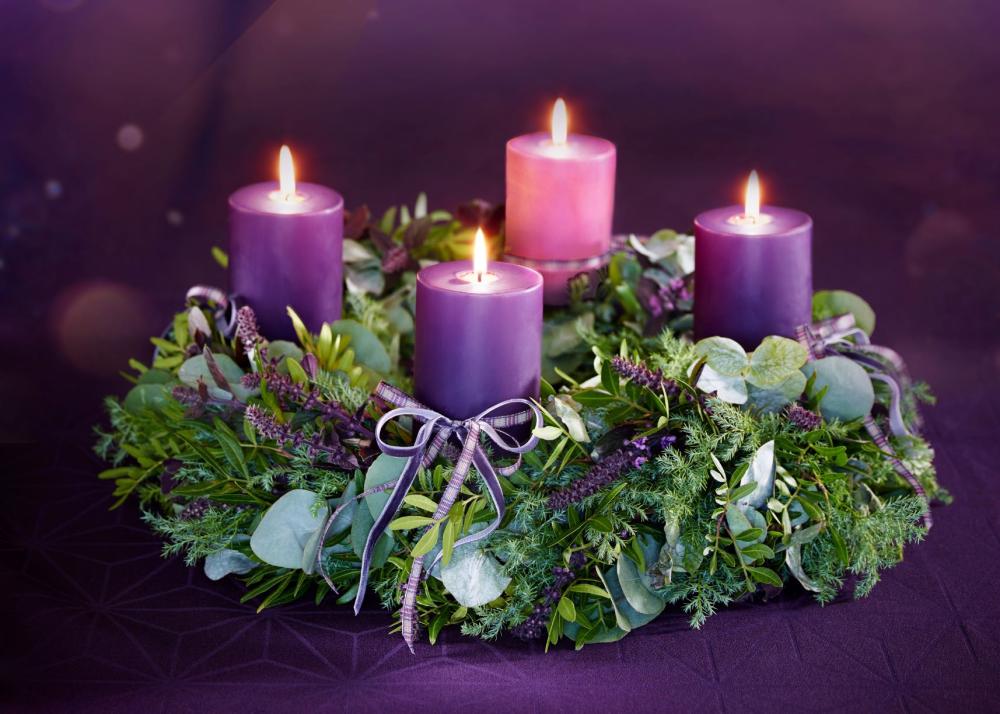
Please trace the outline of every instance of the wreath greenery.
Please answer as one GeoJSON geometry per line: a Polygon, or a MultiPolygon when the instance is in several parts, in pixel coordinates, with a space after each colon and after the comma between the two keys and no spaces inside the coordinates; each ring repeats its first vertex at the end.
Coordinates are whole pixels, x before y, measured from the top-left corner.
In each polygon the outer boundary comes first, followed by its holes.
{"type": "MultiPolygon", "coordinates": [[[[489,523],[495,515],[487,497],[468,481],[445,519],[430,522],[452,467],[448,454],[423,471],[376,550],[370,585],[388,611],[397,611],[412,558],[443,552],[417,597],[418,619],[432,644],[444,626],[459,625],[464,634],[490,639],[508,630],[521,638],[570,639],[577,645],[615,641],[677,603],[697,628],[719,607],[794,583],[828,603],[851,579],[856,596],[867,595],[885,569],[902,560],[904,545],[924,537],[926,504],[862,427],[862,414],[886,423],[892,394],[860,369],[819,369],[797,342],[773,336],[749,355],[729,340],[690,341],[692,238],[667,230],[619,241],[607,269],[573,279],[571,305],[545,312],[540,444],[502,484],[508,509],[501,528],[484,541],[454,547],[455,541],[489,523]]],[[[372,440],[372,426],[385,407],[369,395],[380,379],[409,390],[415,272],[424,261],[466,257],[475,225],[498,237],[503,211],[478,200],[450,212],[428,212],[423,195],[413,207],[393,208],[374,221],[365,207],[351,213],[346,224],[346,318],[311,335],[290,310],[298,341],[266,341],[245,308],[234,336],[222,334],[215,304],[188,304],[155,345],[150,364],[132,360],[127,396],[105,400],[110,425],[98,429],[97,453],[112,466],[99,476],[114,481],[115,508],[134,496],[148,525],[164,539],[164,556],[179,555],[213,580],[234,574],[247,584],[243,599],[264,608],[308,597],[348,602],[356,595],[361,548],[387,495],[374,489],[398,476],[402,460],[379,454],[372,440]],[[343,504],[323,544],[316,542],[323,520],[343,504]],[[320,568],[310,556],[320,547],[320,568]]],[[[920,436],[891,437],[892,447],[932,500],[949,500],[935,480],[932,449],[920,436]]],[[[846,310],[869,333],[875,316],[863,300],[846,292],[825,292],[813,301],[817,320],[846,310]]],[[[924,384],[906,383],[900,404],[905,422],[918,424],[917,402],[932,400],[924,384]]]]}

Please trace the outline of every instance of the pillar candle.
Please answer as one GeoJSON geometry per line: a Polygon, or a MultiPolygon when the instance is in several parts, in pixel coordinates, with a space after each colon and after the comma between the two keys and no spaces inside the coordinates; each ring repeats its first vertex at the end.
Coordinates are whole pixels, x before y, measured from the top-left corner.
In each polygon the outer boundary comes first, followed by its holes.
{"type": "Polygon", "coordinates": [[[485,242],[480,230],[476,238],[477,260],[440,263],[422,269],[417,276],[416,299],[414,371],[415,395],[418,400],[451,418],[460,419],[468,418],[503,400],[514,398],[539,398],[542,333],[542,276],[534,270],[510,263],[494,262],[486,266],[485,242]]]}
{"type": "Polygon", "coordinates": [[[312,183],[295,183],[290,150],[282,147],[278,182],[258,183],[241,188],[230,196],[230,267],[231,289],[244,298],[255,311],[264,335],[271,339],[293,337],[294,331],[287,313],[288,305],[296,311],[310,330],[317,332],[323,322],[333,322],[341,318],[343,281],[342,277],[343,199],[335,190],[312,183]]]}
{"type": "Polygon", "coordinates": [[[748,183],[745,207],[733,206],[711,210],[698,215],[695,220],[695,283],[694,328],[696,337],[722,336],[732,338],[748,349],[753,349],[768,335],[795,336],[795,327],[809,321],[811,316],[812,281],[811,260],[812,220],[806,213],[791,209],[760,205],[758,176],[753,172],[748,183]]]}
{"type": "Polygon", "coordinates": [[[580,272],[596,269],[605,263],[610,248],[616,167],[616,149],[614,144],[602,138],[567,133],[567,118],[564,101],[559,99],[554,109],[551,134],[542,132],[515,137],[508,142],[506,150],[506,179],[505,260],[538,269],[544,277],[544,296],[546,304],[564,304],[568,301],[567,280],[580,272]]]}

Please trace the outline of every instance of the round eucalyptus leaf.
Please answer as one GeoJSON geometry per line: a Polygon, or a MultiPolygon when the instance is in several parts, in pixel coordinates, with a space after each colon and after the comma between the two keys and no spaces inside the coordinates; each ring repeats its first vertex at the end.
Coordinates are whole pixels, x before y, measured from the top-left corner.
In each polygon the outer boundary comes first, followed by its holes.
{"type": "Polygon", "coordinates": [[[204,563],[204,574],[213,581],[219,580],[230,574],[245,574],[257,566],[254,561],[242,553],[229,549],[223,549],[206,556],[204,563]]]}
{"type": "Polygon", "coordinates": [[[295,360],[301,362],[304,356],[303,350],[296,344],[290,341],[284,340],[275,340],[268,343],[267,348],[267,356],[272,359],[276,360],[283,364],[285,357],[290,357],[295,360]]]}
{"type": "Polygon", "coordinates": [[[374,334],[358,322],[348,319],[344,319],[331,324],[333,334],[346,335],[350,337],[349,347],[354,351],[357,362],[361,363],[379,374],[386,374],[391,371],[391,361],[385,347],[374,334]]]}
{"type": "Polygon", "coordinates": [[[729,338],[716,336],[700,340],[695,346],[695,353],[706,360],[707,364],[718,374],[726,376],[741,376],[749,364],[747,353],[740,344],[729,338]]]}
{"type": "Polygon", "coordinates": [[[658,615],[665,607],[665,602],[649,590],[635,562],[626,555],[620,554],[616,564],[616,574],[623,594],[627,602],[639,613],[645,615],[658,615]]]}
{"type": "Polygon", "coordinates": [[[752,354],[750,360],[750,368],[746,380],[759,387],[767,388],[780,384],[792,373],[800,369],[806,362],[808,355],[806,348],[794,340],[778,336],[770,336],[765,338],[752,354]]]}
{"type": "Polygon", "coordinates": [[[627,632],[645,625],[652,621],[658,614],[639,613],[629,602],[624,593],[615,568],[609,568],[600,574],[608,592],[612,597],[612,604],[615,614],[618,628],[627,632]]]}
{"type": "Polygon", "coordinates": [[[826,388],[827,390],[820,402],[819,407],[823,417],[828,420],[850,421],[861,418],[869,414],[874,404],[875,395],[871,380],[865,369],[845,356],[831,356],[807,364],[803,369],[804,374],[808,377],[815,373],[816,377],[812,388],[814,393],[826,388]]]}
{"type": "Polygon", "coordinates": [[[835,290],[831,291],[819,291],[814,294],[812,301],[813,320],[821,320],[849,313],[853,315],[857,326],[870,336],[874,331],[876,320],[875,312],[865,300],[856,294],[842,290],[835,290]]]}
{"type": "Polygon", "coordinates": [[[500,596],[511,581],[510,577],[503,574],[502,566],[493,556],[478,548],[459,548],[454,551],[448,564],[441,567],[441,579],[446,589],[460,605],[467,607],[477,607],[485,605],[500,596]]]}
{"type": "Polygon", "coordinates": [[[304,549],[322,525],[328,513],[326,505],[316,508],[317,494],[303,489],[296,489],[286,493],[267,510],[251,536],[250,545],[255,555],[264,562],[278,567],[291,568],[302,568],[304,549]]]}
{"type": "Polygon", "coordinates": [[[145,371],[138,377],[137,384],[143,385],[152,384],[165,384],[177,382],[174,377],[169,371],[153,368],[145,371]]]}
{"type": "Polygon", "coordinates": [[[773,387],[765,388],[758,387],[752,384],[748,384],[748,395],[747,406],[759,413],[765,414],[778,412],[785,406],[795,400],[801,395],[805,388],[807,380],[801,371],[795,371],[779,384],[773,387]]]}
{"type": "MultiPolygon", "coordinates": [[[[351,525],[351,544],[354,552],[360,560],[369,534],[374,523],[374,519],[368,507],[360,507],[355,511],[353,521],[351,525]]],[[[373,569],[381,568],[387,561],[392,552],[395,545],[395,541],[391,531],[386,530],[379,538],[373,549],[371,567],[373,569]]]]}
{"type": "MultiPolygon", "coordinates": [[[[402,473],[407,462],[407,458],[390,456],[381,453],[369,467],[365,477],[364,486],[365,491],[397,479],[402,473]]],[[[377,518],[381,512],[389,498],[392,489],[388,489],[365,497],[365,502],[373,518],[377,518]]]]}
{"type": "Polygon", "coordinates": [[[697,384],[697,388],[707,393],[715,392],[719,399],[732,404],[745,404],[748,398],[747,384],[743,377],[722,375],[713,369],[710,365],[706,364],[702,368],[697,384]]]}
{"type": "Polygon", "coordinates": [[[166,384],[151,384],[139,384],[130,389],[123,402],[124,409],[131,414],[137,414],[145,410],[152,410],[157,411],[161,409],[172,399],[170,386],[166,384]]]}

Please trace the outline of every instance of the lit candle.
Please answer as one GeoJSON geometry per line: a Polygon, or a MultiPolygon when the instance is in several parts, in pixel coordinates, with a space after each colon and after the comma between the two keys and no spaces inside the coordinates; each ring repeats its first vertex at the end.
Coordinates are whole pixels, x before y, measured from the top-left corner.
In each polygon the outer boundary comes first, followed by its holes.
{"type": "Polygon", "coordinates": [[[480,229],[476,234],[473,261],[456,261],[436,264],[422,269],[417,276],[415,325],[414,382],[416,399],[454,419],[468,418],[501,401],[513,398],[539,398],[542,327],[542,276],[533,269],[509,263],[487,263],[487,245],[480,229]]]}
{"type": "Polygon", "coordinates": [[[564,304],[567,300],[567,281],[577,274],[598,268],[606,262],[611,240],[616,161],[616,145],[604,139],[569,133],[566,104],[558,98],[553,109],[550,133],[541,132],[516,137],[506,144],[506,177],[505,260],[538,269],[544,277],[545,303],[564,304]]]}
{"type": "Polygon", "coordinates": [[[296,182],[292,156],[288,146],[282,146],[279,156],[279,181],[248,185],[230,195],[230,270],[232,290],[246,299],[256,313],[263,332],[269,338],[292,337],[294,332],[286,308],[291,305],[311,330],[318,331],[322,323],[340,320],[342,304],[343,199],[335,190],[316,184],[296,182]]]}
{"type": "Polygon", "coordinates": [[[796,327],[809,321],[811,314],[812,280],[811,260],[812,220],[807,214],[796,210],[762,205],[759,179],[755,170],[750,175],[746,189],[744,206],[731,206],[703,212],[695,220],[695,284],[694,329],[697,337],[722,336],[732,338],[750,350],[768,335],[794,336],[796,327]]]}

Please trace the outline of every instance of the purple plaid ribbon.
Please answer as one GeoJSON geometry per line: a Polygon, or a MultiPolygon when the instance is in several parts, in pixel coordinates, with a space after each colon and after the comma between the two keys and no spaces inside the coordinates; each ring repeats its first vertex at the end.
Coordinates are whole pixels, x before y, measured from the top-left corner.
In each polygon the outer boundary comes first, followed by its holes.
{"type": "MultiPolygon", "coordinates": [[[[810,361],[829,356],[839,355],[851,359],[865,368],[871,378],[885,383],[890,389],[889,419],[891,432],[897,437],[912,436],[912,432],[902,416],[902,397],[904,388],[911,382],[904,363],[900,355],[890,348],[872,345],[867,334],[857,326],[853,314],[846,314],[799,326],[796,330],[796,338],[808,351],[810,361]]],[[[925,491],[918,480],[900,460],[883,430],[870,413],[863,419],[866,430],[879,448],[885,453],[896,472],[910,484],[916,494],[928,504],[922,520],[929,530],[933,524],[929,501],[925,491]]]]}
{"type": "MultiPolygon", "coordinates": [[[[370,530],[362,555],[359,584],[354,606],[355,614],[360,611],[367,585],[374,546],[401,506],[421,467],[429,466],[452,436],[461,444],[462,450],[432,518],[438,523],[446,517],[457,497],[471,466],[475,465],[496,511],[496,517],[485,529],[455,541],[455,547],[487,538],[500,524],[505,512],[505,503],[498,475],[510,475],[520,467],[521,455],[533,449],[538,439],[532,435],[523,445],[502,430],[534,421],[535,428],[542,426],[543,420],[540,409],[528,399],[510,399],[497,403],[470,419],[455,420],[427,407],[395,387],[382,382],[375,389],[374,394],[395,407],[380,418],[375,429],[375,441],[384,454],[407,458],[406,464],[381,512],[370,530]],[[410,417],[422,423],[411,446],[388,445],[382,438],[383,430],[393,419],[410,417]],[[479,441],[482,434],[500,448],[519,455],[514,463],[495,470],[479,441]],[[497,415],[496,411],[515,405],[527,407],[512,414],[497,415]]],[[[424,563],[423,557],[414,559],[404,591],[401,613],[401,627],[404,640],[412,653],[416,637],[416,599],[424,563]]],[[[440,552],[426,570],[431,570],[441,557],[440,552]]]]}

